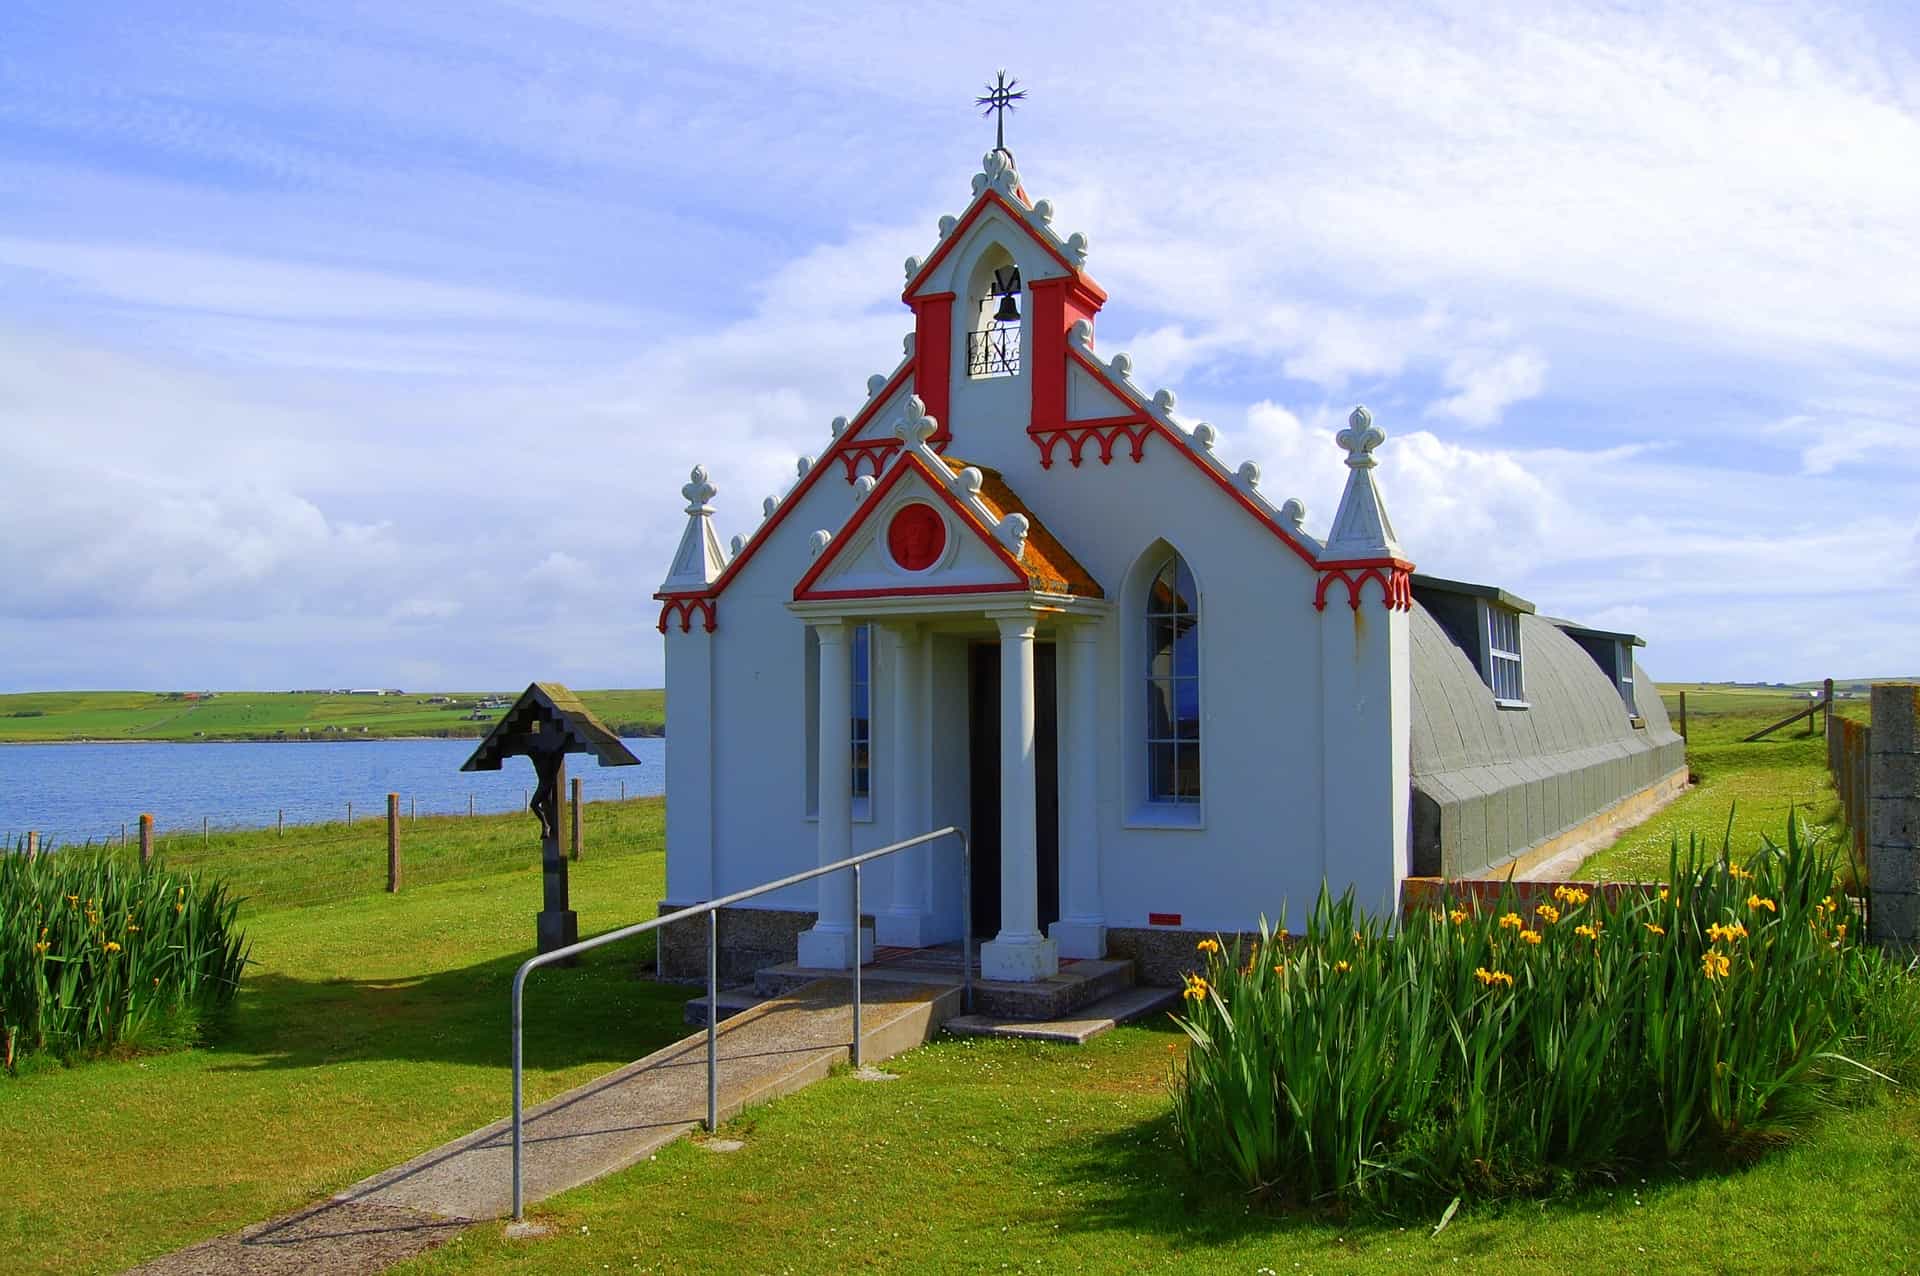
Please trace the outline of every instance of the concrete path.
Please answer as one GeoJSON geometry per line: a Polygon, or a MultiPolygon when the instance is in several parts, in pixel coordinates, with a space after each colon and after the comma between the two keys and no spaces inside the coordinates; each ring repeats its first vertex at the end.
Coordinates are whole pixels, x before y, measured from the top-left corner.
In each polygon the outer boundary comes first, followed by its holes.
{"type": "MultiPolygon", "coordinates": [[[[180,1251],[135,1270],[146,1276],[174,1276],[178,1273],[372,1273],[443,1242],[471,1223],[504,1217],[511,1212],[511,1126],[504,1119],[337,1193],[330,1202],[180,1251]]],[[[704,1031],[528,1110],[525,1131],[525,1197],[528,1205],[644,1159],[704,1121],[706,1109],[706,1035],[704,1031]]],[[[834,1065],[850,1061],[852,1026],[849,980],[823,978],[722,1022],[718,1042],[719,1110],[721,1119],[824,1078],[834,1065]]],[[[863,1058],[869,1065],[927,1042],[961,1009],[958,987],[874,980],[865,984],[863,1058]]]]}
{"type": "MultiPolygon", "coordinates": [[[[525,1127],[525,1194],[529,1204],[636,1163],[702,1122],[706,1111],[706,1037],[703,1031],[530,1110],[525,1127]]],[[[852,1026],[849,982],[821,980],[722,1022],[718,1041],[719,1111],[722,1121],[751,1105],[791,1092],[825,1076],[834,1065],[849,1061],[852,1026]]],[[[506,1119],[337,1193],[336,1202],[387,1205],[464,1219],[494,1219],[510,1213],[511,1132],[506,1119]]],[[[958,990],[934,986],[868,983],[863,1016],[864,1059],[873,1063],[928,1041],[959,1008],[958,990]]]]}

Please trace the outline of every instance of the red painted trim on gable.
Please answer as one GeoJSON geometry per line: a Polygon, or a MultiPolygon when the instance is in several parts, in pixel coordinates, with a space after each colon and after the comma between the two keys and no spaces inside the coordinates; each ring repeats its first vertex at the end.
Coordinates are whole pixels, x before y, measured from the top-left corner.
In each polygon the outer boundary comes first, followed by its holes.
{"type": "Polygon", "coordinates": [[[1033,242],[1044,250],[1076,278],[1087,292],[1105,302],[1107,294],[1044,236],[1028,225],[1025,212],[1017,208],[992,188],[987,188],[974,202],[903,289],[902,298],[909,306],[913,304],[915,291],[960,242],[974,223],[980,219],[989,205],[996,205],[1009,216],[1033,242]]]}
{"type": "Polygon", "coordinates": [[[835,458],[842,463],[848,483],[856,482],[862,462],[871,462],[871,474],[877,477],[883,472],[894,454],[904,445],[900,439],[885,439],[863,440],[848,445],[839,451],[835,458]]]}
{"type": "Polygon", "coordinates": [[[915,298],[912,302],[915,319],[916,388],[928,412],[937,421],[937,429],[929,441],[938,449],[951,439],[949,412],[953,355],[952,342],[954,308],[958,294],[947,292],[915,298]]]}
{"type": "Polygon", "coordinates": [[[717,598],[778,525],[784,520],[828,468],[828,463],[853,446],[860,430],[872,420],[880,408],[914,374],[917,363],[917,358],[905,361],[878,394],[871,397],[854,419],[817,459],[808,471],[776,506],[773,515],[760,526],[741,551],[704,592],[705,597],[717,598]]]}
{"type": "MultiPolygon", "coordinates": [[[[812,586],[879,506],[887,494],[910,472],[919,474],[925,483],[960,519],[963,526],[971,530],[1013,573],[1018,583],[1010,586],[1015,589],[1031,590],[1031,576],[990,530],[981,526],[970,511],[950,492],[941,477],[933,472],[917,453],[907,452],[902,463],[897,466],[877,485],[834,538],[823,555],[813,563],[795,586],[793,596],[796,601],[832,596],[810,594],[812,586]]],[[[879,596],[896,592],[909,593],[916,587],[906,587],[899,591],[881,591],[879,596]]],[[[969,587],[985,593],[985,587],[969,587]]]]}
{"type": "MultiPolygon", "coordinates": [[[[1164,437],[1202,473],[1273,533],[1309,566],[1318,566],[1316,555],[1288,530],[1258,507],[1228,479],[1197,455],[1190,441],[1182,432],[1168,428],[1158,420],[1149,416],[1144,418],[1150,430],[1164,437]]],[[[1133,403],[1132,394],[1116,382],[1105,368],[1070,344],[1068,351],[1070,356],[1123,403],[1133,403]]],[[[1135,460],[1141,459],[1137,448],[1135,460]]]]}
{"type": "Polygon", "coordinates": [[[883,598],[975,594],[1026,593],[1033,592],[1031,584],[1009,582],[996,585],[958,585],[899,588],[871,588],[844,590],[812,591],[806,594],[803,601],[824,601],[867,598],[883,598]]]}
{"type": "Polygon", "coordinates": [[[1132,461],[1142,462],[1145,442],[1152,434],[1149,419],[1142,417],[1120,417],[1071,422],[1053,427],[1029,426],[1027,431],[1040,450],[1040,462],[1043,469],[1051,469],[1055,448],[1063,439],[1069,443],[1069,462],[1076,468],[1081,465],[1086,444],[1096,438],[1100,443],[1099,459],[1104,466],[1112,463],[1114,446],[1122,435],[1129,440],[1132,461]]]}

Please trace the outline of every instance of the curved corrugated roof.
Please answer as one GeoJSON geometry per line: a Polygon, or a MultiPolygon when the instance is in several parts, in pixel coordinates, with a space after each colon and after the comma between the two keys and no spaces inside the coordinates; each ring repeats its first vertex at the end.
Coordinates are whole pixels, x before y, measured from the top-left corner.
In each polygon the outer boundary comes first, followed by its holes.
{"type": "Polygon", "coordinates": [[[1645,726],[1635,727],[1613,682],[1584,650],[1549,620],[1520,614],[1526,709],[1500,709],[1472,661],[1418,600],[1410,616],[1412,683],[1411,757],[1414,792],[1414,872],[1464,876],[1499,864],[1603,811],[1684,767],[1684,744],[1670,726],[1656,686],[1635,666],[1636,703],[1645,726]]]}

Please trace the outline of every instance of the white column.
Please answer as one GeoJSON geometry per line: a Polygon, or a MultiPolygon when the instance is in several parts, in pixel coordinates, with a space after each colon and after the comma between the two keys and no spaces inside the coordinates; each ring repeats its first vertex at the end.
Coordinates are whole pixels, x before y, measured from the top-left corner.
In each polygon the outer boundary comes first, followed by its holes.
{"type": "MultiPolygon", "coordinates": [[[[893,676],[891,690],[891,728],[886,738],[889,751],[881,772],[889,783],[889,805],[893,814],[893,838],[902,840],[931,831],[928,784],[927,687],[931,633],[917,624],[884,627],[893,676]]],[[[888,908],[876,916],[876,941],[883,945],[919,948],[929,943],[926,882],[929,847],[920,847],[891,856],[892,886],[888,908]]]]}
{"type": "MultiPolygon", "coordinates": [[[[819,787],[817,807],[818,864],[825,865],[852,855],[851,788],[851,725],[850,626],[839,620],[814,625],[818,643],[818,724],[817,767],[819,787]]],[[[842,872],[818,878],[818,913],[815,926],[799,935],[798,960],[801,966],[829,969],[849,969],[853,962],[855,935],[852,915],[850,873],[842,872]]],[[[871,958],[871,931],[860,931],[860,955],[862,962],[871,958]]]]}
{"type": "Polygon", "coordinates": [[[1100,876],[1100,834],[1096,803],[1096,765],[1099,734],[1098,698],[1098,629],[1090,622],[1070,626],[1064,648],[1068,663],[1062,685],[1066,691],[1060,749],[1062,835],[1061,848],[1062,917],[1048,931],[1062,957],[1104,958],[1105,932],[1100,876]]]}
{"type": "Polygon", "coordinates": [[[1034,981],[1058,973],[1058,955],[1053,941],[1042,936],[1038,926],[1035,730],[1034,618],[1030,615],[996,618],[1000,635],[1001,659],[1001,930],[996,938],[981,946],[982,977],[995,980],[1034,981]]]}

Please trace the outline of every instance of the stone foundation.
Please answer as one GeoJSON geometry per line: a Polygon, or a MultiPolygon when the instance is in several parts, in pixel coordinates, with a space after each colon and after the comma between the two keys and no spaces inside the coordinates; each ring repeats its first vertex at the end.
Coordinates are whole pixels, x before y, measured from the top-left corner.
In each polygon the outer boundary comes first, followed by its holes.
{"type": "Polygon", "coordinates": [[[1134,962],[1136,984],[1169,987],[1181,985],[1188,973],[1198,971],[1204,964],[1204,958],[1197,950],[1198,942],[1215,937],[1230,951],[1238,941],[1242,950],[1258,940],[1258,932],[1227,933],[1169,928],[1143,928],[1109,927],[1107,931],[1107,956],[1111,959],[1129,959],[1134,962]]]}
{"type": "MultiPolygon", "coordinates": [[[[809,910],[737,908],[720,909],[718,931],[720,982],[724,985],[748,979],[759,969],[796,960],[799,935],[814,924],[817,913],[809,910]]],[[[703,915],[660,930],[656,973],[661,980],[681,982],[704,982],[707,974],[707,923],[703,915]]],[[[688,905],[662,901],[658,907],[661,915],[672,912],[688,905]]],[[[862,924],[872,925],[870,916],[862,924]]]]}

